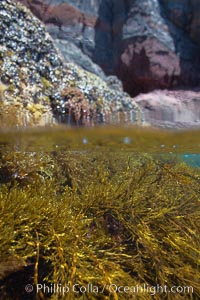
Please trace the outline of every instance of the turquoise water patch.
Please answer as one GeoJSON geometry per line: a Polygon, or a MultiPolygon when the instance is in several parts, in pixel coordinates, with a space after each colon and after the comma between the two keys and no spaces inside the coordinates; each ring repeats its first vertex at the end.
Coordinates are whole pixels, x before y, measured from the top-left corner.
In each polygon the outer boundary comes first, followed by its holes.
{"type": "Polygon", "coordinates": [[[181,160],[182,160],[188,165],[195,168],[199,168],[200,166],[200,154],[184,154],[180,156],[181,160]]]}

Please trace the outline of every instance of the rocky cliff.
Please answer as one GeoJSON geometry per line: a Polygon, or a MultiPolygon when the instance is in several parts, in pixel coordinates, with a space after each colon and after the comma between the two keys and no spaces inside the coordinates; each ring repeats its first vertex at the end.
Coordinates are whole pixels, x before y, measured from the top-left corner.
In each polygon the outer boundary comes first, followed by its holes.
{"type": "Polygon", "coordinates": [[[21,126],[34,125],[41,125],[52,124],[55,120],[69,124],[86,125],[91,125],[104,122],[112,123],[125,122],[138,122],[141,118],[140,110],[137,104],[130,98],[128,94],[124,93],[120,81],[115,77],[110,77],[105,80],[90,73],[71,63],[65,63],[53,43],[43,24],[37,18],[32,15],[30,11],[20,4],[11,0],[2,0],[0,3],[0,71],[0,123],[1,127],[6,122],[6,126],[11,125],[11,121],[8,117],[9,114],[12,118],[12,122],[21,126]]]}
{"type": "Polygon", "coordinates": [[[115,74],[122,80],[125,90],[133,96],[159,88],[170,88],[186,86],[196,86],[200,84],[200,45],[199,41],[200,33],[199,25],[200,7],[198,0],[99,0],[44,0],[20,0],[32,10],[46,25],[49,32],[67,60],[72,61],[93,72],[103,77],[103,72],[97,65],[101,67],[106,74],[115,74]]]}
{"type": "MultiPolygon", "coordinates": [[[[17,0],[27,6],[38,17],[45,23],[45,27],[23,7],[10,0],[3,0],[0,4],[0,11],[1,23],[0,27],[1,49],[0,67],[1,83],[0,96],[6,104],[14,101],[17,113],[24,111],[21,116],[22,124],[36,123],[45,124],[55,119],[68,124],[95,124],[101,122],[140,122],[144,119],[151,124],[167,127],[195,126],[200,124],[200,114],[198,108],[200,102],[199,87],[200,83],[199,58],[200,49],[199,36],[199,6],[197,0],[178,0],[172,1],[168,0],[114,0],[64,0],[17,0]],[[124,88],[131,95],[138,98],[131,99],[128,94],[124,93],[120,81],[115,77],[105,77],[109,74],[115,74],[122,80],[124,88]],[[147,93],[157,89],[160,89],[150,94],[147,93]],[[169,92],[165,89],[177,89],[169,92]],[[46,27],[52,38],[45,31],[46,27]]],[[[0,114],[4,115],[1,107],[0,114]]]]}

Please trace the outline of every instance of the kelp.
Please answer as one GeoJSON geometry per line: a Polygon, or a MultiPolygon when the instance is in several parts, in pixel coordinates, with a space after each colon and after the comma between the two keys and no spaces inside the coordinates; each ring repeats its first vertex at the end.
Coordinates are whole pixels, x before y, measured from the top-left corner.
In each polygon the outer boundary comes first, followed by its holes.
{"type": "Polygon", "coordinates": [[[74,151],[60,151],[46,153],[5,151],[0,154],[0,271],[1,299],[130,299],[200,299],[200,275],[199,271],[200,253],[200,216],[199,212],[200,170],[191,168],[173,158],[153,156],[149,154],[134,155],[130,152],[74,151]],[[193,287],[185,292],[172,293],[161,291],[153,293],[153,289],[136,292],[133,288],[162,286],[193,287]],[[117,291],[115,287],[132,287],[128,293],[117,291]],[[49,287],[38,291],[35,290],[38,285],[49,287]],[[34,290],[28,290],[26,285],[32,285],[34,290]],[[63,293],[62,287],[68,288],[67,292],[63,293]]]}

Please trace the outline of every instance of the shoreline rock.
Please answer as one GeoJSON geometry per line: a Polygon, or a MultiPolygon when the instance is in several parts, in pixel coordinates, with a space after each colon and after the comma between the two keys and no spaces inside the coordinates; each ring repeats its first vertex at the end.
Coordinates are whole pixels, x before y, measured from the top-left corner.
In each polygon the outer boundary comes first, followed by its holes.
{"type": "MultiPolygon", "coordinates": [[[[19,3],[9,0],[2,0],[0,3],[0,11],[1,19],[0,30],[2,46],[0,46],[0,93],[2,105],[0,123],[2,127],[5,120],[4,115],[8,114],[13,116],[12,124],[18,120],[16,125],[25,127],[28,126],[42,126],[52,124],[56,121],[72,125],[83,125],[81,115],[79,120],[73,116],[69,116],[68,103],[71,99],[71,94],[62,94],[62,90],[72,88],[80,90],[79,95],[82,93],[88,105],[86,112],[87,125],[114,122],[127,122],[140,123],[140,109],[130,96],[123,91],[122,86],[118,85],[117,89],[99,77],[82,69],[72,63],[65,63],[41,21],[32,15],[30,11],[19,3]],[[70,122],[75,118],[76,122],[70,122]],[[8,111],[11,107],[11,113],[8,111]]],[[[76,97],[77,106],[81,109],[78,103],[80,99],[76,97]]],[[[4,125],[9,126],[10,120],[4,125]]],[[[81,110],[81,114],[85,113],[81,110]]]]}
{"type": "Polygon", "coordinates": [[[150,125],[158,127],[172,129],[191,128],[195,128],[200,127],[200,90],[198,89],[188,90],[156,90],[150,93],[145,94],[141,94],[134,98],[136,102],[140,107],[143,112],[145,121],[150,125]]]}
{"type": "MultiPolygon", "coordinates": [[[[92,69],[96,76],[70,61],[71,54],[75,55],[74,62],[77,58],[76,48],[81,57],[81,50],[74,43],[64,41],[64,46],[69,47],[66,52],[69,56],[67,63],[54,45],[53,39],[45,30],[45,26],[22,5],[9,0],[4,0],[0,2],[1,26],[1,35],[2,45],[0,49],[0,96],[2,103],[0,109],[0,126],[9,126],[10,123],[14,124],[18,120],[16,125],[25,127],[38,125],[42,126],[59,122],[72,125],[84,125],[92,126],[99,123],[110,124],[117,124],[132,123],[142,125],[151,124],[158,127],[173,128],[194,127],[199,126],[199,119],[198,100],[200,96],[197,89],[192,89],[190,85],[186,90],[173,91],[161,90],[149,93],[145,95],[140,94],[132,99],[123,89],[122,83],[114,76],[106,77],[99,67],[92,62],[89,56],[85,54],[85,65],[92,69]],[[6,122],[5,115],[14,116],[11,121],[6,122]],[[78,110],[79,120],[75,111],[75,106],[78,110]],[[67,96],[66,91],[70,91],[67,96]]],[[[174,83],[177,79],[175,69],[180,72],[180,64],[170,64],[171,58],[160,48],[155,38],[141,40],[137,38],[138,59],[134,62],[132,71],[142,82],[134,81],[130,73],[129,80],[135,92],[140,93],[142,83],[146,77],[145,85],[151,90],[152,84],[148,71],[152,72],[152,77],[158,70],[158,75],[164,76],[161,69],[151,60],[155,72],[145,69],[145,47],[150,47],[152,51],[160,49],[157,58],[159,62],[159,56],[166,56],[166,60],[160,61],[162,65],[172,73],[174,72],[174,83]],[[144,67],[140,68],[140,73],[136,74],[141,66],[143,61],[144,67]],[[142,51],[144,56],[140,56],[142,51]]],[[[132,50],[128,45],[130,53],[122,55],[125,63],[129,69],[132,50]]],[[[87,4],[84,11],[89,15],[89,10],[87,4]]],[[[98,12],[95,2],[92,10],[96,9],[96,16],[98,12]]],[[[56,40],[55,45],[59,44],[61,40],[56,40]]],[[[88,25],[92,26],[92,23],[84,21],[88,25]]],[[[158,80],[155,75],[154,81],[163,82],[158,80]]],[[[161,87],[166,88],[164,81],[161,87]]],[[[185,75],[190,76],[186,69],[185,75]]],[[[68,3],[75,4],[76,0],[68,3]]],[[[33,3],[27,0],[27,4],[33,3]]],[[[187,51],[183,54],[187,57],[187,51]]],[[[129,72],[127,68],[126,77],[129,72]]],[[[196,75],[194,71],[194,80],[196,75]]]]}
{"type": "Polygon", "coordinates": [[[56,42],[67,61],[71,61],[102,77],[102,71],[96,64],[100,66],[107,75],[116,75],[122,80],[125,91],[133,96],[156,89],[179,88],[187,86],[194,87],[200,85],[200,48],[199,39],[200,33],[199,26],[200,6],[197,0],[137,0],[133,1],[127,0],[93,0],[82,1],[74,0],[48,1],[18,0],[28,6],[46,25],[48,31],[56,42]],[[74,52],[64,50],[63,42],[67,47],[67,42],[74,52]]]}

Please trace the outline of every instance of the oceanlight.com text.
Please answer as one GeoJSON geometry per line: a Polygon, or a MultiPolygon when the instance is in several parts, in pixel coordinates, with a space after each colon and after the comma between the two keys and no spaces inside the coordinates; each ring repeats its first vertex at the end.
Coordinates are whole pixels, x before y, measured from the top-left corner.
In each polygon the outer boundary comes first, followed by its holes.
{"type": "Polygon", "coordinates": [[[174,286],[170,287],[166,285],[162,286],[158,284],[154,286],[149,286],[151,285],[146,284],[131,286],[112,284],[106,284],[102,286],[98,286],[94,284],[81,285],[77,283],[72,285],[68,285],[56,284],[52,283],[50,284],[37,284],[35,288],[32,284],[27,284],[25,287],[26,292],[29,293],[36,291],[36,293],[42,292],[44,294],[55,294],[64,295],[68,293],[81,294],[87,293],[96,294],[103,294],[104,292],[108,292],[111,294],[117,293],[120,294],[132,294],[147,293],[151,295],[160,294],[165,294],[169,293],[176,294],[176,293],[181,294],[193,294],[193,286],[174,286]]]}

